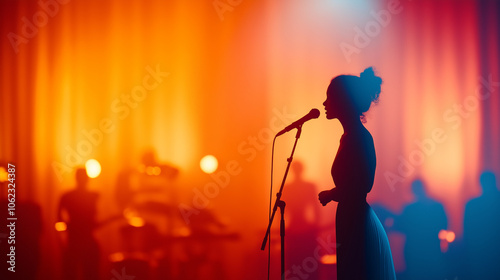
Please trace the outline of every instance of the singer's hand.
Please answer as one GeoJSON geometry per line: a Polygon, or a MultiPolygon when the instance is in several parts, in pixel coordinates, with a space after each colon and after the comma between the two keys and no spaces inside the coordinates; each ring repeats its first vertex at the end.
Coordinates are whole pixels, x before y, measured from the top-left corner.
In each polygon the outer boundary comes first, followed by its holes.
{"type": "Polygon", "coordinates": [[[331,190],[327,190],[319,193],[318,196],[320,203],[324,206],[330,202],[331,200],[332,202],[331,190]]]}

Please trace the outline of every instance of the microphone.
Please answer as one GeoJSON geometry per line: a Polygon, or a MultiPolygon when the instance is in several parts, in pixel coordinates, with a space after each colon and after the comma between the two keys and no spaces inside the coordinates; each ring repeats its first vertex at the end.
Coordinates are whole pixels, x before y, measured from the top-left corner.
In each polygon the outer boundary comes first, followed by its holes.
{"type": "Polygon", "coordinates": [[[312,119],[316,119],[317,118],[320,116],[320,112],[318,109],[314,108],[308,114],[296,121],[289,125],[279,132],[277,133],[276,137],[281,135],[295,128],[297,128],[299,127],[306,122],[312,119]]]}

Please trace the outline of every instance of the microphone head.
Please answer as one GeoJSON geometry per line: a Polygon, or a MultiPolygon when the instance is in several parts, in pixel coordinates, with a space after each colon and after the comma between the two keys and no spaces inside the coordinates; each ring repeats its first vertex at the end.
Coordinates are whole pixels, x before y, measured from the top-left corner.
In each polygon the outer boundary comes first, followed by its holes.
{"type": "Polygon", "coordinates": [[[309,112],[309,114],[311,118],[311,119],[315,119],[319,117],[320,115],[320,111],[318,109],[314,108],[309,112]]]}

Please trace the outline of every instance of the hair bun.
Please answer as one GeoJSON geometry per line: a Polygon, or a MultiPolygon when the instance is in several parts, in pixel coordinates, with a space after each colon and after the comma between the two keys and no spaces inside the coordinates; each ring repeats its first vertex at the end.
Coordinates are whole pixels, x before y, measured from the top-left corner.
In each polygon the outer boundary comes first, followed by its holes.
{"type": "Polygon", "coordinates": [[[360,74],[360,78],[364,86],[366,91],[370,96],[372,102],[377,103],[381,90],[382,79],[380,77],[376,76],[374,72],[373,67],[368,67],[361,73],[360,74]]]}

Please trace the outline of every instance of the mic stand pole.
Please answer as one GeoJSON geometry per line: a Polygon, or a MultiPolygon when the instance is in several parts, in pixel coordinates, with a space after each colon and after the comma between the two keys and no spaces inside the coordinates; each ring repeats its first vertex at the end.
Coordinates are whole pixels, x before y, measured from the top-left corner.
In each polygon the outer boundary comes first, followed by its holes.
{"type": "Polygon", "coordinates": [[[290,167],[298,140],[300,138],[302,125],[297,127],[297,132],[295,138],[295,142],[290,156],[287,160],[288,163],[285,172],[279,191],[276,195],[276,199],[269,222],[266,233],[261,246],[261,250],[265,250],[266,244],[267,243],[273,221],[278,207],[280,208],[281,217],[280,226],[281,248],[281,279],[284,280],[285,278],[285,233],[285,229],[284,214],[286,203],[281,200],[282,193],[285,183],[290,167]]]}

